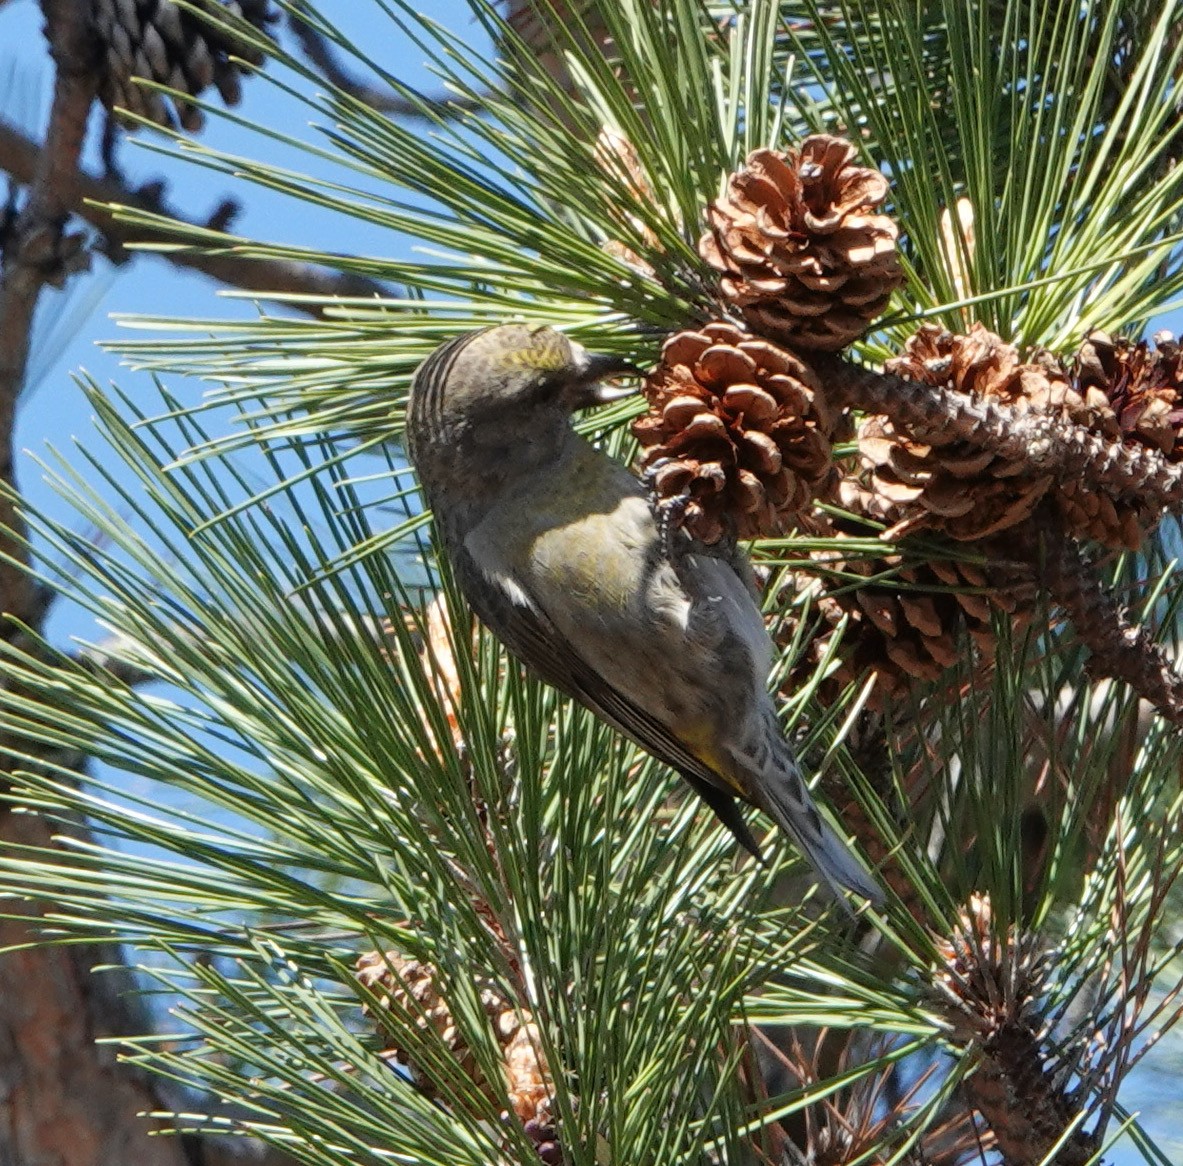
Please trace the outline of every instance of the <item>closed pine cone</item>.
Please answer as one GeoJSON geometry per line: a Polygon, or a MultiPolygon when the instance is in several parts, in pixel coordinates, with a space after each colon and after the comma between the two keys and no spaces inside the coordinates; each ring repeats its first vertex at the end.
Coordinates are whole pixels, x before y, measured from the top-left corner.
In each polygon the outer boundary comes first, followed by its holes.
{"type": "MultiPolygon", "coordinates": [[[[98,96],[107,108],[121,107],[165,127],[179,124],[188,131],[200,130],[205,118],[198,107],[133,84],[132,77],[142,77],[196,97],[211,85],[216,87],[224,103],[233,106],[241,98],[241,69],[230,57],[235,56],[257,66],[263,63],[263,54],[254,46],[228,30],[203,21],[170,0],[95,0],[93,22],[96,37],[104,48],[98,96]]],[[[196,6],[214,14],[222,12],[243,19],[262,32],[276,18],[269,0],[197,0],[196,6]]]]}
{"type": "Polygon", "coordinates": [[[835,351],[849,345],[881,314],[902,278],[896,248],[897,228],[889,217],[871,212],[887,195],[888,183],[879,171],[856,164],[854,145],[840,138],[815,134],[787,154],[766,148],[753,152],[729,180],[726,196],[708,207],[709,230],[700,238],[699,253],[720,275],[722,300],[738,309],[753,331],[797,349],[835,351]]]}
{"type": "Polygon", "coordinates": [[[830,446],[842,419],[827,406],[820,384],[811,370],[794,355],[727,322],[716,322],[669,337],[663,348],[661,361],[645,385],[650,411],[635,422],[633,431],[643,450],[643,461],[658,500],[686,496],[683,524],[693,537],[711,545],[727,535],[741,538],[780,534],[818,497],[827,495],[836,482],[830,446]]]}
{"type": "Polygon", "coordinates": [[[409,1068],[416,1083],[427,1092],[434,1092],[431,1082],[415,1063],[413,1052],[399,1046],[398,1033],[411,1023],[422,1032],[433,1031],[474,1083],[494,1103],[507,1096],[514,1112],[526,1124],[543,1132],[551,1130],[550,1108],[551,1084],[537,1027],[529,1010],[517,1009],[490,978],[478,981],[480,1001],[503,1052],[504,1091],[489,1085],[456,1023],[446,999],[438,991],[436,970],[429,964],[390,952],[369,952],[357,959],[357,980],[379,999],[381,1010],[367,1007],[392,1043],[389,1055],[409,1068]],[[383,1013],[391,1014],[384,1023],[383,1013]]]}

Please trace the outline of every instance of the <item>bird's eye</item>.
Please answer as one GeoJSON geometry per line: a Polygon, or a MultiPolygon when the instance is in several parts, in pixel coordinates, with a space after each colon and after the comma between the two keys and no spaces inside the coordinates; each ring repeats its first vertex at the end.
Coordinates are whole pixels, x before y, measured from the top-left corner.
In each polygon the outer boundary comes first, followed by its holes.
{"type": "Polygon", "coordinates": [[[523,399],[530,404],[544,404],[556,398],[561,390],[562,379],[557,372],[547,375],[539,375],[532,378],[530,383],[523,394],[523,399]]]}

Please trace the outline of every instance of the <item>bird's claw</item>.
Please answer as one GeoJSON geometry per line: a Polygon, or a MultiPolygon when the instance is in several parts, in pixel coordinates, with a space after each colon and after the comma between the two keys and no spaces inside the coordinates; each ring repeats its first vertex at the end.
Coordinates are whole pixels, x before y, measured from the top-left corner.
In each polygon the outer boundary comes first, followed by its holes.
{"type": "Polygon", "coordinates": [[[655,501],[655,507],[659,528],[659,534],[666,556],[673,562],[677,562],[684,548],[679,541],[679,536],[684,536],[684,521],[687,510],[692,499],[688,490],[681,493],[655,501]]]}
{"type": "Polygon", "coordinates": [[[640,477],[648,494],[653,511],[657,519],[662,549],[669,560],[676,564],[685,550],[686,533],[684,529],[685,518],[692,496],[687,488],[675,494],[662,496],[658,489],[658,476],[663,468],[671,464],[672,458],[662,457],[647,466],[640,477]]]}
{"type": "Polygon", "coordinates": [[[661,469],[670,464],[672,459],[668,457],[661,457],[645,467],[639,478],[649,494],[656,500],[656,490],[657,476],[661,469]]]}

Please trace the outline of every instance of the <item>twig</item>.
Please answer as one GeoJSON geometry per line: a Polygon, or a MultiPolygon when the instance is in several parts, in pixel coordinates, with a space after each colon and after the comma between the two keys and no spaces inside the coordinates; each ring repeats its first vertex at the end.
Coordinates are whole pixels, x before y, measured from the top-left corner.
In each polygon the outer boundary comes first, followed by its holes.
{"type": "Polygon", "coordinates": [[[1037,1038],[1026,1026],[1018,1023],[1004,1025],[986,1041],[977,1069],[963,1082],[966,1098],[986,1119],[997,1146],[1008,1166],[1042,1166],[1051,1150],[1060,1145],[1054,1161],[1059,1166],[1085,1166],[1095,1158],[1098,1147],[1095,1137],[1075,1129],[1061,1145],[1061,1140],[1075,1118],[1074,1107],[1043,1066],[1043,1051],[1037,1038]]]}
{"type": "Polygon", "coordinates": [[[1078,542],[1067,534],[1051,514],[1042,514],[1026,534],[1017,536],[1016,541],[1042,576],[1050,598],[1066,613],[1080,642],[1091,651],[1089,670],[1095,676],[1122,680],[1173,724],[1183,725],[1183,680],[1160,645],[1144,627],[1130,622],[1124,608],[1107,592],[1093,564],[1082,553],[1078,542]]]}
{"type": "MultiPolygon", "coordinates": [[[[180,250],[154,253],[176,266],[201,272],[224,284],[259,293],[265,299],[269,293],[309,295],[328,299],[349,296],[387,296],[393,289],[365,276],[341,273],[299,262],[180,250]]],[[[102,234],[108,252],[116,257],[136,244],[175,243],[176,239],[167,229],[128,224],[115,218],[105,204],[118,205],[165,215],[184,225],[196,223],[164,202],[158,184],[135,190],[113,177],[102,178],[76,171],[70,177],[68,198],[59,198],[64,212],[72,211],[102,234]]],[[[48,147],[43,147],[0,118],[0,167],[20,183],[33,181],[48,147]]],[[[324,316],[323,304],[292,302],[291,308],[316,317],[324,316]]]]}
{"type": "MultiPolygon", "coordinates": [[[[77,197],[76,176],[89,113],[97,84],[93,40],[90,35],[90,5],[82,0],[46,0],[42,3],[51,50],[56,65],[54,94],[46,140],[25,180],[32,183],[28,198],[6,238],[0,280],[0,480],[10,487],[14,482],[12,439],[16,405],[26,375],[32,319],[44,284],[61,282],[69,271],[83,262],[80,239],[68,237],[63,229],[70,209],[77,197]]],[[[0,564],[0,612],[25,620],[31,615],[36,596],[32,580],[18,565],[0,564]]],[[[0,499],[0,525],[19,536],[9,544],[16,547],[24,528],[9,492],[0,499]]]]}

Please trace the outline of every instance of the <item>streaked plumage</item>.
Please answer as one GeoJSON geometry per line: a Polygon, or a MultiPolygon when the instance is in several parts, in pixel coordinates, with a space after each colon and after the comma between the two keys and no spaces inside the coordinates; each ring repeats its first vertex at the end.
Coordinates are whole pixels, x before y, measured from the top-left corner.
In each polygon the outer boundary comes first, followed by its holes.
{"type": "Polygon", "coordinates": [[[704,553],[679,532],[667,539],[642,485],[627,469],[574,433],[571,412],[604,399],[597,378],[623,370],[623,363],[589,355],[553,330],[506,325],[459,337],[432,353],[416,374],[408,410],[408,447],[461,589],[480,618],[529,667],[681,774],[749,849],[756,845],[734,802],[736,795],[764,809],[791,835],[825,881],[876,900],[879,890],[813,805],[766,688],[773,649],[749,583],[746,561],[704,553]]]}

